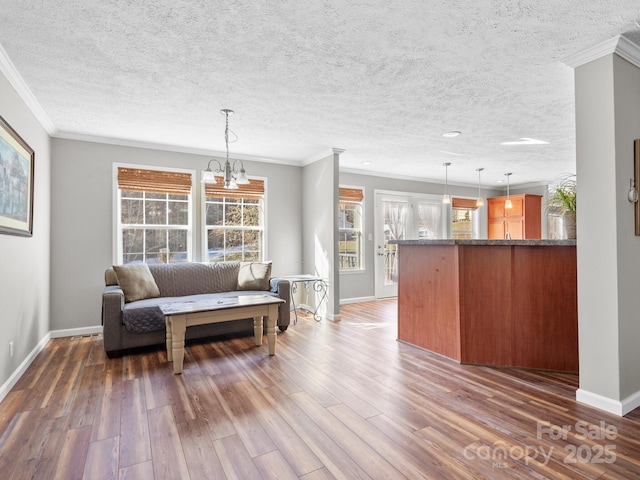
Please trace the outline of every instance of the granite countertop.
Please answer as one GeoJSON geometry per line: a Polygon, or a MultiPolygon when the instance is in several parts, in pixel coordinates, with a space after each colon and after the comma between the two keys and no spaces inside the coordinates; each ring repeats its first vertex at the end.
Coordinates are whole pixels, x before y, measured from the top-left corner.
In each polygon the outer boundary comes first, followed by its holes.
{"type": "Polygon", "coordinates": [[[388,242],[389,244],[406,245],[466,245],[489,246],[576,246],[576,239],[564,240],[538,239],[522,240],[483,239],[436,239],[424,240],[417,239],[415,240],[392,240],[388,242]]]}

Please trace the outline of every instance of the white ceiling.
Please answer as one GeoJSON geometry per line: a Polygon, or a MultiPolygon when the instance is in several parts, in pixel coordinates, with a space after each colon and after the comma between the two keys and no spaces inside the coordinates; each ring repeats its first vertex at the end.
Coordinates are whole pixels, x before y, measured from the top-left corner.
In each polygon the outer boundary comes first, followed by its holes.
{"type": "Polygon", "coordinates": [[[597,1],[587,0],[463,0],[454,2],[423,0],[299,1],[236,0],[221,2],[206,0],[48,0],[30,1],[0,0],[0,45],[53,124],[54,136],[73,138],[105,138],[114,143],[148,142],[182,150],[224,152],[224,117],[218,112],[222,107],[236,110],[229,126],[240,138],[229,147],[232,155],[301,165],[329,153],[331,146],[346,149],[340,160],[343,169],[444,181],[444,162],[451,162],[448,179],[454,183],[477,183],[477,167],[484,167],[483,183],[494,186],[509,170],[512,184],[543,182],[575,169],[573,70],[560,61],[567,56],[621,34],[640,44],[638,0],[597,1]],[[499,144],[524,138],[544,139],[546,145],[504,146],[499,144]],[[442,133],[454,130],[463,132],[458,138],[443,138],[442,133]]]}

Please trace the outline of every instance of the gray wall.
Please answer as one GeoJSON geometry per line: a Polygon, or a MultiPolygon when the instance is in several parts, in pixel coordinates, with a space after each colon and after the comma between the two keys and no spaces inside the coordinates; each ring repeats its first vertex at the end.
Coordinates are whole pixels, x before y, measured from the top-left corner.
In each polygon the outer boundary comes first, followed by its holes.
{"type": "MultiPolygon", "coordinates": [[[[633,157],[631,153],[634,139],[640,138],[640,69],[614,55],[615,129],[615,156],[616,160],[615,177],[615,191],[618,253],[617,257],[618,275],[618,297],[620,357],[620,396],[623,400],[635,395],[640,396],[640,351],[637,344],[640,337],[640,297],[637,292],[640,287],[640,237],[635,237],[633,216],[634,208],[627,198],[629,180],[633,175],[633,157]]],[[[640,405],[640,401],[636,400],[636,405],[640,405]]]]}
{"type": "Polygon", "coordinates": [[[576,68],[577,180],[580,205],[577,210],[578,296],[580,371],[580,387],[576,398],[592,405],[621,414],[640,404],[640,350],[637,346],[640,333],[638,288],[640,284],[640,237],[634,236],[633,205],[627,201],[627,192],[633,172],[633,142],[640,131],[640,70],[613,53],[576,68]]]}
{"type": "MultiPolygon", "coordinates": [[[[48,134],[17,94],[4,75],[0,74],[0,114],[35,152],[33,237],[23,237],[0,234],[0,328],[2,332],[0,336],[0,387],[6,382],[49,331],[49,322],[50,194],[50,173],[51,167],[50,140],[48,134]],[[14,341],[14,356],[10,358],[9,349],[9,341],[14,341]]],[[[4,392],[0,392],[0,399],[4,392]]]]}
{"type": "MultiPolygon", "coordinates": [[[[369,235],[375,240],[374,226],[375,222],[375,190],[382,190],[402,193],[435,194],[440,195],[444,193],[444,184],[390,178],[378,176],[340,172],[339,185],[359,186],[364,188],[365,203],[364,222],[364,270],[360,272],[352,272],[340,274],[340,300],[345,301],[352,299],[374,298],[375,294],[375,270],[376,252],[374,241],[369,241],[369,235]]],[[[462,187],[449,184],[448,190],[450,194],[466,197],[476,197],[478,193],[477,188],[469,187],[462,187]]],[[[484,211],[480,227],[481,236],[486,237],[487,228],[486,223],[486,206],[479,211],[484,211]]],[[[483,198],[502,195],[502,191],[482,188],[483,198]]]]}
{"type": "MultiPolygon", "coordinates": [[[[197,170],[198,174],[194,202],[194,234],[196,242],[193,260],[200,261],[201,248],[200,211],[201,187],[199,177],[210,157],[181,153],[62,139],[52,139],[53,160],[51,202],[52,215],[51,246],[53,253],[51,264],[51,330],[96,326],[100,325],[101,297],[104,270],[113,263],[113,162],[197,170]]],[[[266,207],[267,225],[267,259],[272,260],[274,275],[300,274],[302,257],[301,246],[301,168],[260,162],[244,162],[249,176],[267,177],[266,207]]]]}
{"type": "Polygon", "coordinates": [[[303,273],[317,275],[328,280],[329,288],[327,304],[327,313],[330,319],[339,319],[339,282],[337,254],[338,232],[338,155],[334,154],[303,167],[303,220],[302,224],[303,238],[303,273]]]}

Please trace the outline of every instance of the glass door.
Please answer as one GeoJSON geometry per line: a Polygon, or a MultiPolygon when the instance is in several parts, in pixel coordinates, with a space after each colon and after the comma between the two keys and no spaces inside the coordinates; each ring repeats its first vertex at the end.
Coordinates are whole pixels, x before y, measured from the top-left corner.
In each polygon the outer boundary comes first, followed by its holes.
{"type": "Polygon", "coordinates": [[[406,240],[410,206],[410,197],[387,195],[376,195],[376,298],[383,298],[397,296],[397,245],[388,244],[392,240],[406,240]]]}
{"type": "Polygon", "coordinates": [[[383,298],[397,296],[398,260],[398,246],[388,243],[392,240],[421,239],[431,239],[446,238],[445,225],[443,221],[443,207],[441,201],[441,196],[427,195],[407,195],[376,192],[375,229],[376,254],[375,271],[375,288],[376,298],[383,298]]]}

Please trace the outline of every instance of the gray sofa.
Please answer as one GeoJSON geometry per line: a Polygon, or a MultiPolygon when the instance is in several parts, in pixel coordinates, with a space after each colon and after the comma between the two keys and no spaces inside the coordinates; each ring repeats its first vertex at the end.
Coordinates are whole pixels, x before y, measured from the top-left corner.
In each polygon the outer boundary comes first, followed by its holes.
{"type": "MultiPolygon", "coordinates": [[[[165,319],[158,305],[178,301],[193,300],[216,297],[226,297],[251,294],[269,294],[286,300],[279,306],[278,327],[281,332],[286,330],[290,322],[290,285],[288,281],[275,278],[266,278],[266,288],[261,290],[239,290],[247,285],[238,285],[238,275],[240,271],[241,262],[204,263],[187,262],[168,264],[149,264],[148,268],[159,291],[159,296],[126,302],[125,293],[118,283],[118,278],[112,267],[105,272],[105,287],[102,298],[102,316],[104,347],[108,356],[113,357],[119,355],[120,351],[125,349],[166,343],[165,319]]],[[[186,340],[224,334],[239,333],[253,334],[253,319],[244,320],[189,327],[186,333],[186,340]]]]}

